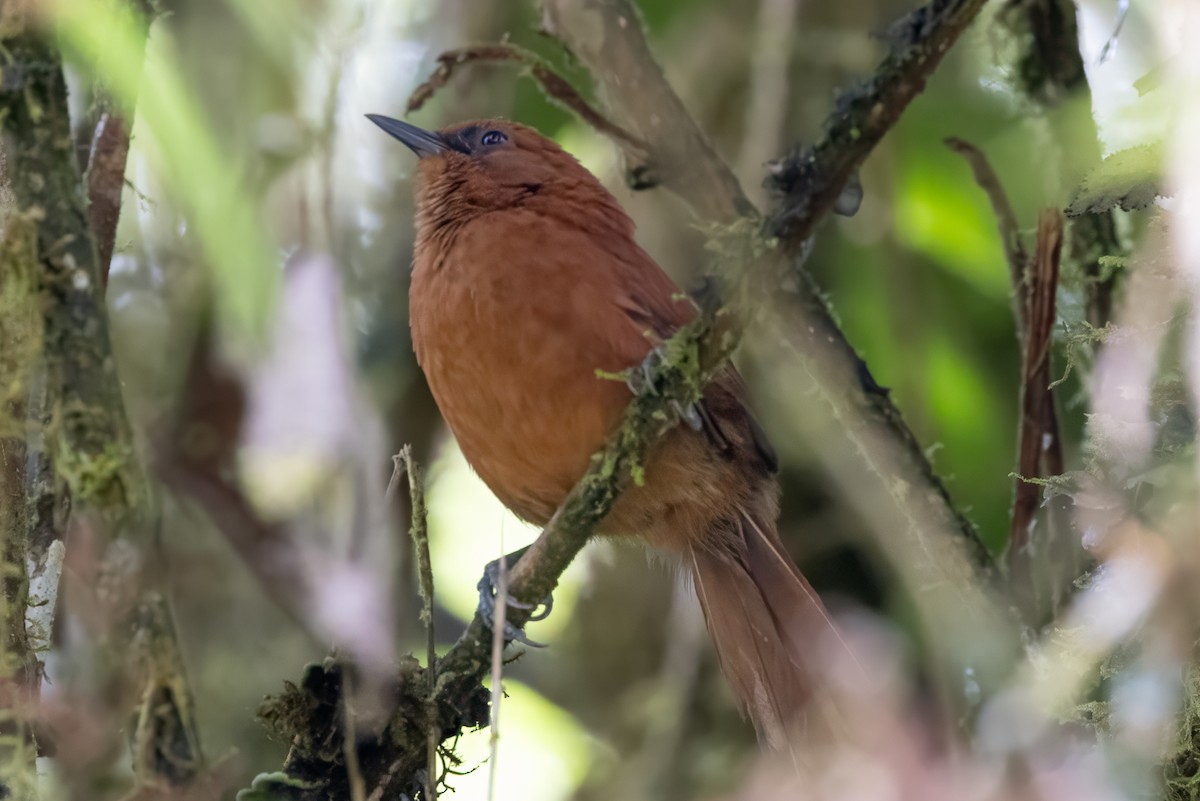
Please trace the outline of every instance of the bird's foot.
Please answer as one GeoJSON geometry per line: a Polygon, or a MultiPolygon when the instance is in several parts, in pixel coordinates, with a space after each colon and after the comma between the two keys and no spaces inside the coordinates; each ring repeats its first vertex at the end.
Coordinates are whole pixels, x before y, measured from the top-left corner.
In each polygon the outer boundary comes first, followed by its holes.
{"type": "MultiPolygon", "coordinates": [[[[478,583],[479,597],[477,613],[490,629],[494,625],[500,570],[500,560],[494,560],[486,565],[483,576],[478,583]]],[[[527,621],[540,621],[549,616],[553,607],[552,594],[539,604],[533,605],[523,603],[510,598],[505,599],[507,608],[530,612],[527,621]]],[[[515,626],[506,619],[503,634],[506,643],[515,641],[533,648],[543,648],[545,644],[534,641],[527,637],[521,627],[515,626]]],[[[510,567],[517,562],[526,549],[523,548],[504,557],[506,565],[510,567]]]]}
{"type": "MultiPolygon", "coordinates": [[[[659,391],[653,379],[655,370],[662,362],[664,358],[664,352],[662,346],[655,346],[639,366],[631,369],[628,373],[627,384],[630,390],[635,396],[640,395],[644,392],[654,396],[658,395],[659,391]]],[[[695,431],[701,431],[703,424],[703,419],[697,403],[690,403],[685,406],[673,400],[671,406],[682,421],[695,431]]]]}

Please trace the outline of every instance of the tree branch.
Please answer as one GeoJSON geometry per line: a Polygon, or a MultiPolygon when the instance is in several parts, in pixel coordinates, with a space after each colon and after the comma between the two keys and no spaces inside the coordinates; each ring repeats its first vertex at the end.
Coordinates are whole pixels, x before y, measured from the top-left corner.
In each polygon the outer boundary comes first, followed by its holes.
{"type": "MultiPolygon", "coordinates": [[[[1025,327],[1020,396],[1021,400],[1018,462],[1009,550],[1009,557],[1018,591],[1028,592],[1025,606],[1035,612],[1029,622],[1036,622],[1038,605],[1052,611],[1058,602],[1039,603],[1035,597],[1039,583],[1031,582],[1033,565],[1050,559],[1050,548],[1038,547],[1044,553],[1036,558],[1030,546],[1033,541],[1032,532],[1043,488],[1027,479],[1046,478],[1062,474],[1064,468],[1061,439],[1051,383],[1051,356],[1052,334],[1056,320],[1056,302],[1063,242],[1063,215],[1051,207],[1039,216],[1035,256],[1024,289],[1018,293],[1025,310],[1025,327]]],[[[1046,532],[1036,540],[1039,546],[1049,546],[1058,538],[1067,537],[1067,530],[1046,532]]],[[[1060,594],[1055,587],[1051,587],[1051,597],[1060,594]]]]}
{"type": "Polygon", "coordinates": [[[1064,453],[1051,379],[1052,332],[1056,321],[1057,298],[1063,242],[1063,216],[1054,209],[1043,210],[1038,222],[1035,257],[1031,259],[1019,229],[1018,220],[999,179],[981,150],[960,139],[950,138],[945,143],[967,160],[981,189],[987,194],[995,213],[1012,284],[1011,294],[1015,331],[1021,355],[1022,371],[1019,384],[1020,416],[1018,431],[1018,454],[1008,548],[1009,586],[1028,623],[1035,625],[1058,606],[1061,585],[1077,576],[1073,551],[1069,542],[1069,517],[1061,499],[1049,498],[1046,530],[1034,541],[1033,532],[1043,488],[1030,479],[1046,479],[1064,473],[1064,453]],[[1062,557],[1062,565],[1054,565],[1052,555],[1062,557]]]}
{"type": "MultiPolygon", "coordinates": [[[[40,554],[61,556],[64,528],[56,518],[70,497],[72,525],[83,518],[102,529],[106,539],[122,539],[137,548],[146,548],[152,515],[150,492],[136,454],[116,372],[103,296],[103,277],[91,231],[70,130],[65,80],[53,37],[29,24],[6,27],[0,49],[4,78],[0,91],[0,109],[12,194],[18,208],[5,223],[5,251],[10,254],[11,236],[29,232],[28,264],[0,263],[0,273],[8,275],[11,267],[37,288],[24,299],[40,317],[35,380],[30,382],[26,413],[27,441],[42,457],[26,480],[30,517],[26,522],[36,578],[42,580],[48,618],[55,606],[57,574],[44,572],[54,565],[40,554]]],[[[152,712],[138,726],[144,743],[153,753],[198,761],[192,717],[181,707],[183,676],[146,675],[135,669],[137,690],[149,691],[161,681],[175,682],[171,691],[148,700],[121,695],[115,715],[124,716],[138,700],[153,704],[152,712]]],[[[121,658],[104,661],[110,669],[124,662],[131,632],[149,643],[175,636],[169,628],[151,632],[140,627],[151,619],[133,615],[141,588],[136,580],[118,586],[110,603],[121,615],[110,645],[121,658]]],[[[165,764],[152,758],[135,766],[139,782],[175,784],[182,774],[174,768],[169,775],[157,772],[165,764]]],[[[195,775],[194,761],[186,769],[186,779],[195,775]]],[[[101,676],[96,684],[113,684],[110,676],[101,676]]],[[[5,539],[22,532],[4,530],[5,539]]]]}
{"type": "Polygon", "coordinates": [[[1020,232],[1019,222],[1001,182],[982,151],[970,143],[955,137],[944,140],[946,145],[965,159],[971,168],[976,182],[988,197],[995,215],[1013,289],[1011,296],[1013,316],[1018,339],[1023,352],[1027,334],[1025,300],[1026,271],[1029,264],[1029,256],[1020,232]]]}

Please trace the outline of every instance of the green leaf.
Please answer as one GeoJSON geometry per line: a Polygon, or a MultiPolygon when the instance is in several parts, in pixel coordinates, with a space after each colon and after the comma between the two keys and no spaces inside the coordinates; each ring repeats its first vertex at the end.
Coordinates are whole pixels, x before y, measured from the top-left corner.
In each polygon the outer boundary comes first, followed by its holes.
{"type": "Polygon", "coordinates": [[[250,788],[239,791],[236,796],[236,801],[287,801],[300,797],[300,791],[313,790],[319,787],[316,783],[308,782],[290,776],[285,772],[260,773],[254,778],[250,788]]]}
{"type": "Polygon", "coordinates": [[[1118,207],[1126,211],[1142,209],[1152,204],[1155,198],[1169,194],[1164,190],[1162,172],[1163,146],[1160,142],[1119,151],[1107,157],[1085,177],[1066,210],[1067,216],[1078,216],[1088,213],[1106,213],[1118,207]]]}

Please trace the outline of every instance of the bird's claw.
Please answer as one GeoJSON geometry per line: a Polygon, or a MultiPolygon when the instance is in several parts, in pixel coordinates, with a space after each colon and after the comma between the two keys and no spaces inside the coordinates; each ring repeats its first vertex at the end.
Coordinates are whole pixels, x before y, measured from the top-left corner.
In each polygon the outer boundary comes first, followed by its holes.
{"type": "Polygon", "coordinates": [[[686,423],[691,429],[698,432],[702,430],[703,422],[697,403],[688,403],[685,407],[676,401],[672,401],[672,406],[682,421],[686,423]]]}
{"type": "MultiPolygon", "coordinates": [[[[653,379],[655,371],[664,358],[664,353],[661,346],[655,346],[639,366],[629,371],[627,383],[631,391],[635,396],[644,392],[657,397],[660,393],[653,379]]],[[[693,431],[701,431],[703,424],[701,413],[696,403],[690,403],[685,406],[676,401],[671,401],[671,405],[681,420],[687,424],[693,431]]]]}
{"type": "MultiPolygon", "coordinates": [[[[477,586],[479,590],[479,602],[477,613],[490,629],[494,624],[500,565],[500,559],[488,563],[477,586]]],[[[506,606],[511,609],[517,609],[530,612],[527,621],[540,621],[548,617],[554,607],[552,594],[539,604],[528,604],[506,597],[506,606]]],[[[506,620],[503,635],[506,643],[514,641],[535,648],[543,648],[545,644],[529,639],[521,628],[514,625],[506,620]]],[[[509,565],[514,564],[521,554],[519,553],[504,557],[509,565]]]]}
{"type": "Polygon", "coordinates": [[[633,395],[639,395],[644,392],[652,396],[657,396],[659,392],[654,381],[654,371],[663,360],[664,354],[661,346],[654,346],[638,367],[629,370],[626,383],[633,395]]]}

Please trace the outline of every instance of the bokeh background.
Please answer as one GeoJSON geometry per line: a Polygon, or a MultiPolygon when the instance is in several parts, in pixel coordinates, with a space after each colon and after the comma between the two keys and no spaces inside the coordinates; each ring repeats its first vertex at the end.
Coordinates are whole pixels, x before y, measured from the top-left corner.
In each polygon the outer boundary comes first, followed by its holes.
{"type": "MultiPolygon", "coordinates": [[[[169,77],[161,94],[142,87],[106,300],[125,399],[147,455],[152,432],[179,406],[198,332],[211,323],[222,355],[253,378],[254,409],[239,461],[242,485],[270,518],[320,520],[291,532],[313,538],[313,554],[345,554],[347,522],[370,500],[369,559],[319,598],[333,624],[306,625],[284,610],[195,502],[161,492],[161,571],[174,611],[204,751],[239,786],[282,763],[287,748],[254,718],[258,703],[328,653],[338,626],[353,627],[352,643],[382,636],[385,655],[423,651],[405,493],[382,504],[393,453],[408,442],[427,471],[437,642],[447,648],[473,614],[483,564],[534,539],[536,531],[507,513],[469,469],[441,421],[412,355],[407,327],[407,291],[413,239],[412,154],[365,119],[366,112],[404,117],[407,95],[430,74],[440,51],[470,43],[508,41],[537,53],[587,92],[591,78],[539,29],[536,3],[463,0],[180,0],[162,4],[146,47],[144,75],[169,77]],[[379,592],[345,600],[359,580],[374,582],[379,592]]],[[[1027,236],[1044,206],[1065,207],[1099,157],[1166,137],[1174,104],[1168,91],[1140,93],[1133,84],[1163,66],[1176,44],[1155,0],[1080,0],[1080,48],[1091,90],[1032,95],[1020,65],[1028,40],[1020,3],[995,0],[954,49],[921,96],[860,171],[865,196],[859,213],[822,224],[807,264],[876,380],[887,388],[982,541],[998,556],[1007,545],[1016,461],[1020,365],[1003,244],[989,200],[944,138],[961,137],[982,149],[996,168],[1027,236]]],[[[753,732],[738,716],[714,662],[696,603],[670,567],[635,547],[596,541],[577,559],[557,593],[555,614],[529,631],[551,647],[523,655],[506,669],[495,797],[528,800],[732,798],[744,785],[756,762],[753,732]]],[[[639,5],[650,44],[675,89],[756,202],[766,207],[765,165],[792,146],[816,140],[838,90],[868,76],[888,48],[889,24],[912,8],[906,0],[644,0],[639,5]]],[[[738,358],[762,422],[784,456],[782,535],[803,569],[837,612],[858,620],[895,674],[899,707],[945,690],[928,686],[908,593],[878,543],[889,535],[868,519],[795,424],[816,401],[754,330],[738,358]]],[[[617,149],[507,65],[468,65],[411,120],[430,129],[468,118],[506,117],[551,135],[605,181],[637,222],[639,242],[682,286],[694,287],[711,264],[705,235],[676,197],[627,189],[617,149]]],[[[1084,472],[1096,453],[1086,436],[1097,337],[1087,323],[1087,281],[1077,264],[1064,264],[1053,359],[1069,471],[1084,472]]],[[[84,17],[62,29],[81,148],[92,135],[84,122],[98,84],[84,17]]],[[[453,798],[487,798],[489,731],[463,736],[453,798]]],[[[1117,778],[1093,799],[1153,794],[1159,755],[1152,751],[1098,769],[1117,778]]],[[[1111,254],[1121,294],[1128,255],[1141,239],[1151,211],[1116,213],[1121,249],[1111,254]]],[[[1181,346],[1162,367],[1182,398],[1181,346]]],[[[1178,697],[1146,725],[1172,730],[1178,697]]],[[[73,668],[52,660],[48,693],[73,668]]],[[[74,613],[68,606],[59,625],[69,642],[74,613]]],[[[1090,793],[1064,779],[1064,799],[1090,793]]],[[[1078,703],[1108,698],[1093,687],[1078,703]]],[[[929,797],[864,793],[859,798],[929,797]]]]}

